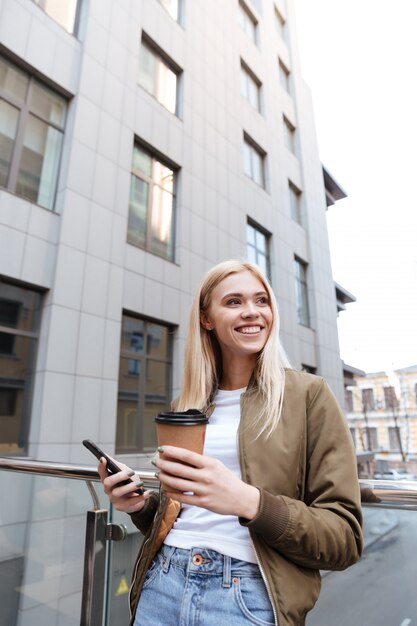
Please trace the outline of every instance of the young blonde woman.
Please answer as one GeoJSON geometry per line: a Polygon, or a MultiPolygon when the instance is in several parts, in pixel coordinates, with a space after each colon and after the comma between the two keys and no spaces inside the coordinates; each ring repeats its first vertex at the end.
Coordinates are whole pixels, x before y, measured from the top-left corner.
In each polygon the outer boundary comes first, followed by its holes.
{"type": "Polygon", "coordinates": [[[320,589],[320,569],[344,569],[358,560],[362,550],[360,496],[352,441],[342,412],[323,378],[292,370],[279,341],[279,320],[275,299],[269,284],[256,266],[232,260],[217,264],[204,278],[191,309],[182,390],[174,409],[198,408],[210,414],[203,456],[171,445],[158,450],[157,474],[164,486],[164,494],[147,491],[142,497],[133,493],[137,485],[116,486],[129,475],[129,467],[120,475],[107,476],[104,460],[98,469],[110,500],[118,510],[128,512],[145,537],[135,568],[130,599],[133,626],[240,626],[248,624],[290,626],[304,625],[307,612],[315,605],[320,589]]]}

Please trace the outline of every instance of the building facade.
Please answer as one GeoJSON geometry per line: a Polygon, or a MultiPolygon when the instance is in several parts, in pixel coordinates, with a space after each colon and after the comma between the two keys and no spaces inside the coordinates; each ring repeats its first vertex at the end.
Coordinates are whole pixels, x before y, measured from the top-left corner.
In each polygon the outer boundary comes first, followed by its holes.
{"type": "Polygon", "coordinates": [[[415,474],[417,469],[417,364],[389,372],[378,372],[354,376],[353,384],[346,387],[346,408],[349,425],[357,451],[361,453],[372,453],[374,460],[374,470],[383,471],[389,468],[405,467],[415,474]]]}
{"type": "Polygon", "coordinates": [[[343,398],[342,370],[338,350],[335,291],[331,272],[325,215],[326,199],[309,92],[301,77],[294,28],[293,4],[289,1],[188,1],[66,0],[58,4],[42,0],[3,0],[0,5],[0,114],[2,150],[0,181],[0,408],[0,453],[57,461],[87,462],[88,456],[79,443],[87,435],[111,451],[131,457],[154,449],[153,415],[178,392],[188,308],[198,281],[212,264],[230,257],[248,258],[260,265],[269,276],[280,306],[283,343],[295,368],[310,369],[327,378],[339,399],[343,398]]]}

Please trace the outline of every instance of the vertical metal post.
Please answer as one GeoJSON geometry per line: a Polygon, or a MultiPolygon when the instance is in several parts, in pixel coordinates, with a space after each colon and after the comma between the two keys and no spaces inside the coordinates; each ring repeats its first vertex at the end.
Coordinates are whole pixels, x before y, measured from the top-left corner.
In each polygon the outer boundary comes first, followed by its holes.
{"type": "Polygon", "coordinates": [[[104,607],[104,600],[106,583],[105,579],[106,573],[106,530],[108,518],[108,510],[96,510],[94,511],[87,511],[86,534],[84,561],[84,574],[83,581],[80,626],[102,626],[104,607]]]}

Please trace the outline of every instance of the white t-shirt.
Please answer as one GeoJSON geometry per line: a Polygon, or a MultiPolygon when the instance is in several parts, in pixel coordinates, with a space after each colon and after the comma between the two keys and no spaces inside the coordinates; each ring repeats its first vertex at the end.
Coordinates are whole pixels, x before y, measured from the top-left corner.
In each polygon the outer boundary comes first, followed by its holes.
{"type": "MultiPolygon", "coordinates": [[[[253,563],[258,563],[248,529],[240,525],[237,517],[232,515],[223,515],[209,511],[203,508],[184,504],[174,526],[165,539],[165,544],[186,549],[197,547],[212,549],[230,557],[253,563]]],[[[206,433],[204,455],[216,458],[222,462],[234,473],[240,477],[240,469],[238,457],[237,434],[240,418],[240,397],[246,388],[231,391],[219,390],[214,399],[216,407],[210,418],[206,433]]]]}

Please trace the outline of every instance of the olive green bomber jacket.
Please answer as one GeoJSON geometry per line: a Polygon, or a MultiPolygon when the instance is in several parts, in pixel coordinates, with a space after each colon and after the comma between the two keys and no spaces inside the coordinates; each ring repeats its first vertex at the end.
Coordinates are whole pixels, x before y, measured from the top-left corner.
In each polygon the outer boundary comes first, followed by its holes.
{"type": "MultiPolygon", "coordinates": [[[[320,591],[320,569],[341,570],[356,562],[360,557],[363,546],[360,496],[353,443],[343,414],[325,380],[316,376],[288,369],[285,373],[284,403],[280,422],[270,437],[264,435],[256,437],[250,425],[259,410],[261,399],[256,387],[251,387],[241,396],[241,417],[239,429],[239,454],[242,478],[246,482],[259,488],[261,496],[259,510],[254,520],[239,519],[241,524],[248,527],[274,610],[276,622],[280,626],[303,626],[308,611],[314,606],[320,591]]],[[[134,570],[130,599],[131,610],[134,615],[145,575],[153,556],[152,543],[157,535],[167,503],[166,497],[154,494],[141,512],[132,515],[132,520],[145,536],[134,570]]]]}

